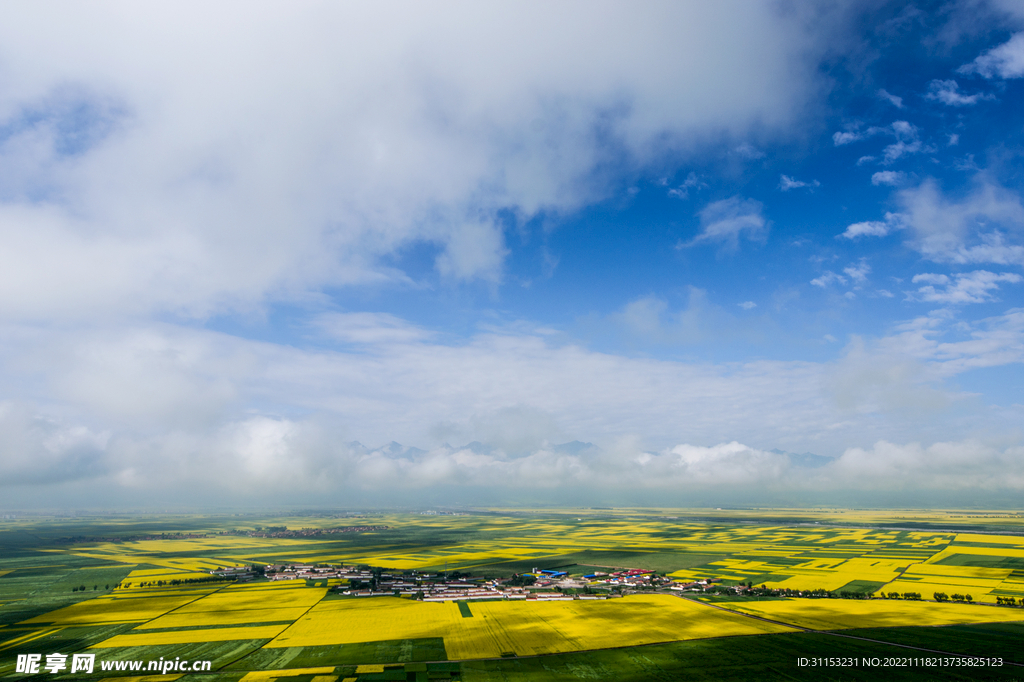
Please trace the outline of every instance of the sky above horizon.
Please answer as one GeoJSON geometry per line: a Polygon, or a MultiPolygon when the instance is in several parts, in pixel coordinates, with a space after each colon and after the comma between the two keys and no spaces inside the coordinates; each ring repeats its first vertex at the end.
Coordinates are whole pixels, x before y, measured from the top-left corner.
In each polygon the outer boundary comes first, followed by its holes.
{"type": "Polygon", "coordinates": [[[9,507],[263,500],[374,503],[656,500],[660,503],[870,500],[1006,504],[1024,487],[1024,5],[1012,1],[851,2],[819,7],[797,2],[507,3],[193,3],[8,4],[0,30],[0,495],[9,507]],[[810,470],[779,451],[832,458],[810,470]]]}

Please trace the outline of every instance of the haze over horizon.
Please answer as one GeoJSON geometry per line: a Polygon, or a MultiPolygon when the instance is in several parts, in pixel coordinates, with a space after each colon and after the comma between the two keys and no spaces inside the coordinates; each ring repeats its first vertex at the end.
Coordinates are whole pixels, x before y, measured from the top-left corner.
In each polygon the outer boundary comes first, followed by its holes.
{"type": "Polygon", "coordinates": [[[0,28],[0,495],[5,507],[189,503],[464,502],[801,503],[1013,505],[1024,486],[1024,5],[1008,0],[904,3],[853,1],[822,7],[800,2],[480,3],[173,3],[8,4],[0,28]]]}

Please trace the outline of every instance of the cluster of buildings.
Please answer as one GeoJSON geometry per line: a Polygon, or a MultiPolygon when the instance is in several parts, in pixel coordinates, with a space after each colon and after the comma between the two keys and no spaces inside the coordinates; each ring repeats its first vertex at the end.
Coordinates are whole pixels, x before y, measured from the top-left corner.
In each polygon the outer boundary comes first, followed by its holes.
{"type": "Polygon", "coordinates": [[[675,591],[704,591],[720,580],[710,579],[681,583],[646,569],[626,569],[610,572],[597,572],[574,578],[564,571],[535,568],[532,572],[519,576],[520,580],[505,580],[457,577],[416,571],[390,572],[367,566],[350,566],[297,564],[268,565],[260,569],[248,566],[217,568],[211,574],[245,580],[255,578],[258,570],[267,580],[337,580],[333,584],[342,594],[355,597],[384,596],[396,595],[431,602],[491,599],[545,601],[606,598],[611,590],[668,588],[675,591]],[[522,586],[522,577],[532,577],[534,581],[530,586],[522,586]],[[595,587],[601,594],[590,593],[595,587]]]}
{"type": "Polygon", "coordinates": [[[532,573],[526,574],[534,577],[536,581],[534,585],[538,587],[555,587],[563,589],[577,589],[596,586],[642,588],[652,588],[661,587],[673,584],[671,579],[657,575],[653,570],[641,569],[627,569],[609,573],[597,572],[585,575],[578,579],[570,578],[567,573],[563,571],[534,569],[532,573]]]}
{"type": "Polygon", "coordinates": [[[259,528],[249,531],[233,530],[220,533],[227,535],[241,535],[249,537],[274,538],[287,538],[314,537],[331,534],[371,532],[388,530],[390,526],[382,525],[362,525],[358,526],[351,526],[328,528],[314,528],[288,529],[284,527],[275,527],[259,528]]]}
{"type": "Polygon", "coordinates": [[[304,580],[341,579],[352,581],[370,581],[374,577],[371,571],[367,568],[328,566],[305,564],[291,564],[287,565],[267,565],[264,569],[264,576],[270,580],[293,580],[300,579],[304,580]]]}
{"type": "MultiPolygon", "coordinates": [[[[703,591],[712,586],[714,583],[721,582],[719,579],[702,579],[702,580],[680,583],[673,583],[670,587],[671,590],[678,591],[703,591]]],[[[733,589],[738,593],[742,589],[746,589],[741,586],[737,586],[733,589]]]]}

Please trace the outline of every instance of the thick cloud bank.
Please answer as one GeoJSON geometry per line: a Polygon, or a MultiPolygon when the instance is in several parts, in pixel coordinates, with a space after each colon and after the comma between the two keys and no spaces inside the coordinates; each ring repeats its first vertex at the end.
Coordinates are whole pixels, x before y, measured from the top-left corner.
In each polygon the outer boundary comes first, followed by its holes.
{"type": "Polygon", "coordinates": [[[32,319],[162,311],[201,316],[333,286],[404,279],[381,258],[415,242],[435,245],[437,270],[447,278],[499,280],[506,251],[499,211],[523,216],[572,210],[608,194],[611,181],[708,140],[744,136],[755,129],[778,135],[798,117],[818,86],[809,55],[824,48],[824,37],[811,38],[807,16],[777,11],[772,3],[551,3],[492,5],[453,2],[429,5],[410,3],[96,4],[53,9],[27,3],[8,8],[0,33],[0,238],[0,309],[7,318],[32,319]]]}
{"type": "Polygon", "coordinates": [[[857,22],[886,14],[876,3],[722,2],[165,3],[9,4],[0,33],[0,504],[44,504],[74,500],[266,500],[416,497],[453,489],[550,492],[552,501],[609,489],[636,496],[691,491],[898,491],[911,480],[926,490],[1019,490],[1021,406],[954,383],[972,372],[1024,362],[1023,203],[1010,175],[980,169],[965,150],[963,187],[950,187],[941,144],[967,150],[971,127],[938,130],[921,105],[966,117],[999,106],[996,86],[1020,77],[1020,27],[900,93],[858,72],[900,39],[864,33],[857,22]],[[862,87],[883,111],[838,121],[841,83],[862,87]],[[888,200],[850,202],[832,154],[852,154],[845,175],[888,200]],[[898,272],[867,248],[898,242],[915,257],[914,272],[898,272]],[[516,302],[540,269],[560,300],[516,302]],[[886,304],[885,319],[846,308],[869,299],[886,304]],[[852,208],[839,222],[817,219],[826,204],[852,208]],[[621,344],[590,342],[587,319],[621,344]]]}

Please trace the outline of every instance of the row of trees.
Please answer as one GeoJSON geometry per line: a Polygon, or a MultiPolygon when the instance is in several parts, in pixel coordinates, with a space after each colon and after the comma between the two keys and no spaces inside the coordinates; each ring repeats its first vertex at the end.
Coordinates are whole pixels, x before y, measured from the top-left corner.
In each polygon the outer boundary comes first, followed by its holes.
{"type": "MultiPolygon", "coordinates": [[[[86,585],[79,585],[81,586],[71,588],[72,592],[86,591],[87,589],[86,585]]],[[[98,585],[94,585],[92,589],[95,591],[98,590],[98,585]]],[[[109,589],[109,585],[105,585],[105,589],[109,589]]]]}
{"type": "Polygon", "coordinates": [[[933,596],[937,602],[943,602],[951,600],[955,602],[962,602],[973,603],[973,597],[969,594],[962,594],[956,593],[949,595],[943,592],[935,592],[933,596]]]}
{"type": "MultiPolygon", "coordinates": [[[[171,586],[176,586],[180,585],[226,581],[233,581],[237,580],[237,576],[229,575],[211,575],[195,578],[146,581],[138,583],[138,587],[171,586]]],[[[131,587],[134,583],[130,582],[122,582],[115,585],[115,589],[126,589],[131,587]]]]}
{"type": "MultiPolygon", "coordinates": [[[[1014,606],[1018,605],[1018,601],[1013,597],[1004,597],[996,596],[997,605],[1014,606]]],[[[1019,603],[1019,605],[1024,606],[1024,598],[1022,598],[1019,603]]]]}
{"type": "Polygon", "coordinates": [[[887,593],[883,592],[876,593],[881,598],[893,599],[916,600],[922,600],[922,594],[915,592],[906,592],[900,593],[893,591],[887,593]]]}

